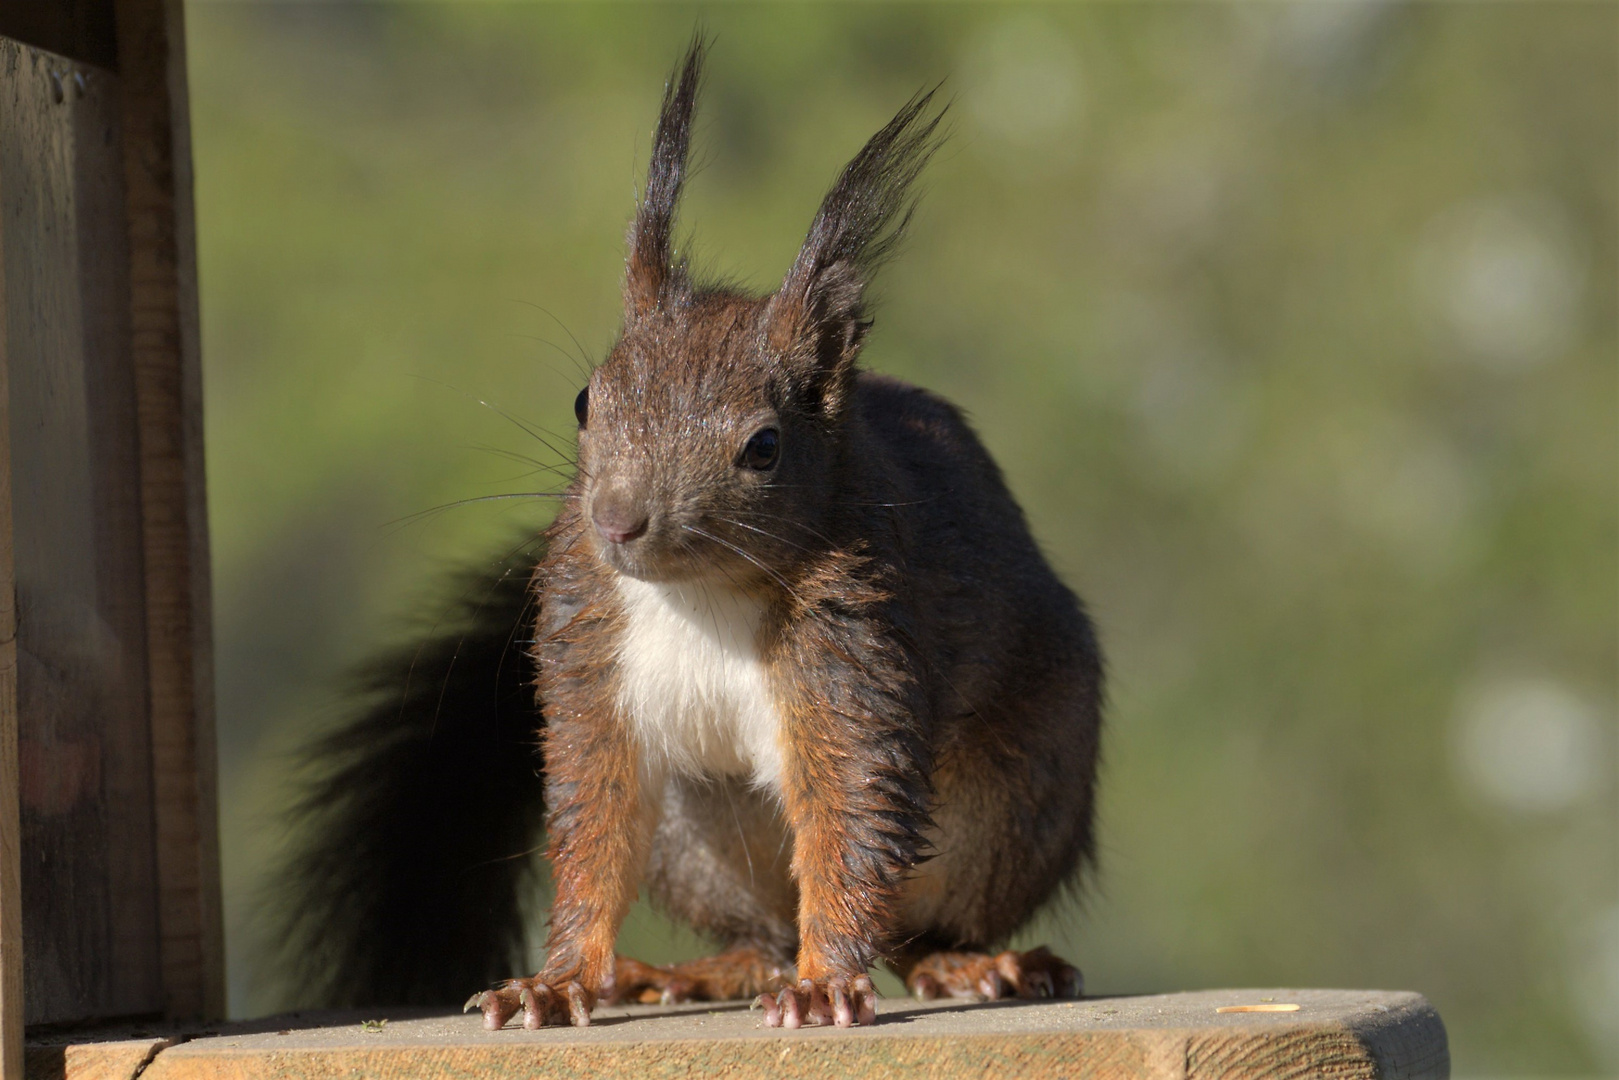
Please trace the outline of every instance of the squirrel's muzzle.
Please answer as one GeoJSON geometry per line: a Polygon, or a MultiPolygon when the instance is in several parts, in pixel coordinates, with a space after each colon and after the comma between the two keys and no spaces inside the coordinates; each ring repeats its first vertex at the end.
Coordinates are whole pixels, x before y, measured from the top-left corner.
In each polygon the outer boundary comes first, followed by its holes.
{"type": "Polygon", "coordinates": [[[599,534],[610,544],[627,544],[646,533],[648,525],[648,513],[643,499],[626,487],[615,485],[599,493],[593,502],[592,519],[599,534]]]}

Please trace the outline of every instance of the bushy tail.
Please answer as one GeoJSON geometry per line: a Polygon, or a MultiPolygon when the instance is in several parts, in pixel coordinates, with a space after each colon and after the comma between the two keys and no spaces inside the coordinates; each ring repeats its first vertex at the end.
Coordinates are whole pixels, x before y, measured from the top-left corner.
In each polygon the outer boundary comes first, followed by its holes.
{"type": "Polygon", "coordinates": [[[538,557],[530,546],[523,558],[463,575],[443,619],[422,638],[379,656],[356,673],[353,717],[312,741],[298,756],[298,799],[289,813],[290,844],[260,900],[268,964],[289,1006],[328,1007],[394,1004],[457,1004],[495,979],[520,972],[526,907],[535,892],[532,853],[540,842],[543,808],[539,731],[527,646],[533,624],[529,578],[538,557]]]}

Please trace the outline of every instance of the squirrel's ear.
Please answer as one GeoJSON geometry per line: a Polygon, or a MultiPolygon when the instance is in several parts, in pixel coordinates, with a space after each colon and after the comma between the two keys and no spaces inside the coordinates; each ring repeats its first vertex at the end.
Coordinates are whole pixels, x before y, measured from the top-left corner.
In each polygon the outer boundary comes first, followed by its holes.
{"type": "Polygon", "coordinates": [[[672,233],[676,208],[687,169],[692,121],[707,44],[699,33],[695,36],[667,82],[654,138],[646,185],[627,238],[628,254],[624,289],[626,317],[633,320],[656,309],[674,287],[684,280],[684,268],[672,251],[672,233]]]}
{"type": "Polygon", "coordinates": [[[866,290],[873,273],[901,241],[915,205],[914,183],[941,141],[938,131],[944,110],[931,110],[936,89],[914,96],[849,162],[823,201],[801,249],[781,288],[770,301],[768,330],[771,347],[788,358],[811,358],[827,404],[835,409],[841,401],[870,322],[866,290]]]}

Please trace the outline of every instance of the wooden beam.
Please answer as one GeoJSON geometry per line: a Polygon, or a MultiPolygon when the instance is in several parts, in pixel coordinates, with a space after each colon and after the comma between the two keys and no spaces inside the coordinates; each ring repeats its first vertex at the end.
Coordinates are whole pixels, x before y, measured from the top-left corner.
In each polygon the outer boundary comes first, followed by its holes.
{"type": "Polygon", "coordinates": [[[0,260],[4,261],[12,572],[16,610],[16,659],[25,1023],[73,1022],[162,1010],[147,684],[147,647],[134,378],[130,362],[129,278],[117,78],[105,70],[0,39],[0,260]]]}
{"type": "Polygon", "coordinates": [[[223,957],[215,812],[210,631],[189,152],[179,0],[7,0],[0,8],[0,39],[0,747],[0,1080],[19,1080],[21,1025],[164,1012],[178,1018],[223,1013],[223,957]]]}
{"type": "Polygon", "coordinates": [[[217,794],[209,572],[190,140],[181,0],[116,0],[118,64],[123,96],[124,173],[130,242],[132,338],[140,445],[160,924],[166,1012],[173,1017],[220,1016],[224,1013],[224,966],[217,823],[217,794]]]}

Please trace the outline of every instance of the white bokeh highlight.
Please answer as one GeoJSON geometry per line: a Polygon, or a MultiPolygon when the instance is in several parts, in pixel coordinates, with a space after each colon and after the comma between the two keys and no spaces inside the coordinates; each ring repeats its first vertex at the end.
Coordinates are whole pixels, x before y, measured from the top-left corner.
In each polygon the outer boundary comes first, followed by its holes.
{"type": "Polygon", "coordinates": [[[1488,369],[1507,372],[1536,368],[1560,358],[1577,338],[1584,281],[1583,261],[1562,212],[1548,200],[1535,198],[1499,198],[1469,201],[1444,210],[1427,223],[1417,244],[1414,261],[1415,286],[1421,303],[1451,338],[1447,354],[1488,369]]]}
{"type": "Polygon", "coordinates": [[[1602,737],[1595,712],[1582,698],[1560,683],[1543,677],[1489,681],[1464,695],[1453,725],[1453,761],[1464,788],[1493,805],[1519,814],[1543,814],[1566,810],[1592,794],[1603,779],[1602,737]]]}

